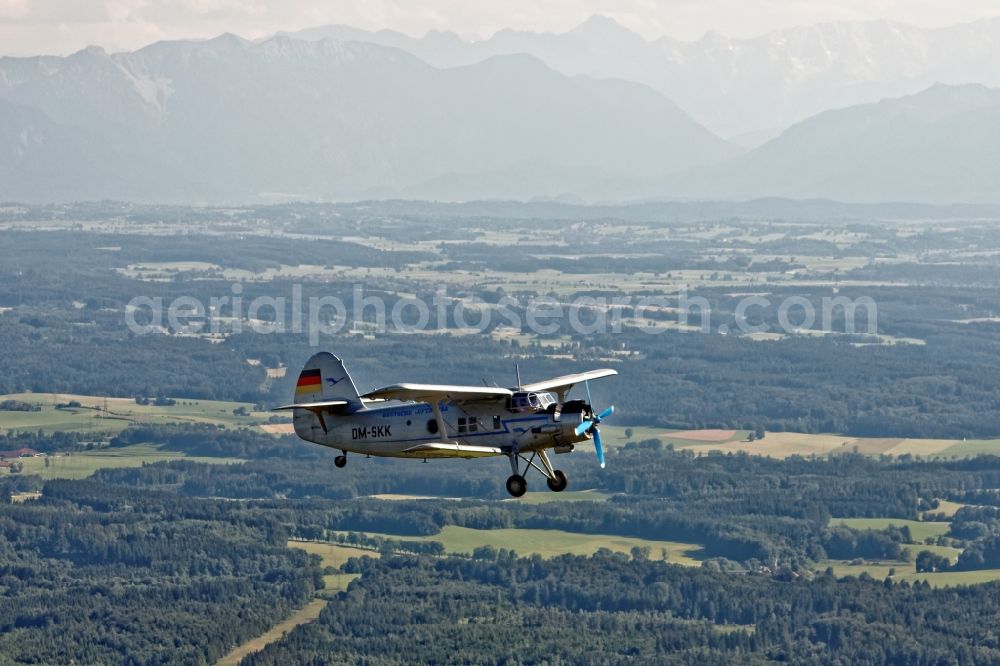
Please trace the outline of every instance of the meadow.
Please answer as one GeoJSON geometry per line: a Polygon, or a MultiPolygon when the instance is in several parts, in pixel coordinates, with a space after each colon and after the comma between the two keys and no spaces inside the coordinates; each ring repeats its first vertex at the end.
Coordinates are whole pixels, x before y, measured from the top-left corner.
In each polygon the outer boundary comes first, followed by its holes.
{"type": "Polygon", "coordinates": [[[433,541],[441,543],[447,553],[470,555],[477,548],[485,546],[514,550],[520,556],[525,557],[535,554],[548,558],[569,554],[589,556],[603,548],[615,552],[630,554],[634,547],[648,548],[650,559],[691,566],[699,566],[701,546],[697,544],[604,535],[573,533],[559,530],[510,528],[504,529],[483,530],[447,525],[438,534],[420,537],[368,533],[368,536],[411,541],[433,541]]]}
{"type": "Polygon", "coordinates": [[[930,573],[916,573],[912,562],[894,561],[882,561],[857,564],[842,561],[830,560],[822,563],[818,568],[822,570],[828,565],[839,579],[848,576],[860,576],[863,572],[878,580],[882,580],[891,576],[894,581],[907,581],[911,583],[918,581],[925,581],[933,587],[948,587],[986,583],[1000,580],[1000,569],[988,569],[968,571],[950,571],[930,573]]]}
{"type": "Polygon", "coordinates": [[[185,399],[178,399],[176,404],[168,406],[142,405],[129,398],[47,393],[18,393],[0,395],[0,402],[13,400],[39,406],[41,411],[0,411],[0,432],[21,431],[39,431],[47,433],[59,431],[74,431],[98,435],[115,434],[133,424],[154,424],[177,423],[212,424],[232,428],[259,426],[266,423],[273,414],[255,411],[252,404],[239,402],[185,399]],[[71,407],[56,407],[73,402],[80,405],[71,407]]]}
{"type": "Polygon", "coordinates": [[[861,437],[833,434],[817,434],[790,432],[767,432],[762,440],[747,441],[749,430],[690,430],[682,431],[642,426],[625,426],[605,424],[601,429],[608,447],[623,446],[627,441],[659,440],[665,445],[697,452],[718,451],[724,453],[743,453],[779,458],[794,456],[826,456],[847,453],[859,453],[872,456],[897,456],[909,455],[927,458],[963,458],[983,454],[1000,455],[1000,439],[984,439],[980,440],[861,437]],[[631,431],[631,436],[626,435],[626,430],[631,431]]]}
{"type": "Polygon", "coordinates": [[[948,522],[919,521],[893,518],[846,518],[844,519],[831,519],[831,525],[841,525],[860,530],[882,530],[891,526],[899,528],[905,527],[909,529],[913,542],[917,544],[923,544],[926,539],[947,535],[950,526],[948,522]]]}
{"type": "Polygon", "coordinates": [[[187,456],[181,452],[165,451],[156,446],[148,444],[138,444],[117,448],[105,448],[69,454],[64,454],[18,459],[23,465],[22,475],[37,475],[44,479],[82,479],[90,476],[99,469],[106,469],[140,467],[151,463],[183,459],[191,461],[215,464],[233,464],[245,462],[242,459],[198,456],[187,456]]]}

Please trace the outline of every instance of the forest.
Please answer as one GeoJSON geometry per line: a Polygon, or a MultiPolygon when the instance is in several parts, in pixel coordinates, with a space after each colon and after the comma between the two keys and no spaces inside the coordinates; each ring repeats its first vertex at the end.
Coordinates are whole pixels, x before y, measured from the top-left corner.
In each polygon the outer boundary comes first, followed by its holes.
{"type": "MultiPolygon", "coordinates": [[[[831,458],[774,460],[743,455],[694,455],[647,442],[630,444],[616,454],[607,474],[586,473],[583,459],[571,470],[585,483],[616,494],[605,502],[512,503],[482,501],[496,492],[495,470],[478,465],[438,489],[464,494],[469,500],[378,500],[362,497],[379,491],[422,492],[430,481],[426,467],[392,461],[371,461],[375,468],[348,475],[320,457],[311,461],[261,457],[241,465],[217,466],[181,461],[97,472],[92,480],[39,482],[35,476],[0,479],[0,496],[37,488],[41,499],[4,505],[0,652],[17,662],[58,663],[81,653],[92,663],[120,662],[114,655],[129,654],[130,663],[209,663],[300,605],[323,585],[317,560],[285,545],[286,538],[325,539],[334,534],[370,532],[400,535],[392,542],[372,542],[388,560],[355,559],[344,567],[363,576],[327,606],[316,623],[299,628],[244,663],[350,663],[367,654],[369,662],[540,660],[557,644],[560,660],[584,662],[762,663],[767,660],[835,663],[990,663],[1000,647],[985,631],[996,614],[997,583],[948,590],[863,576],[838,579],[818,563],[827,558],[904,558],[900,548],[914,540],[906,527],[862,530],[836,525],[834,518],[880,516],[934,519],[938,498],[968,503],[1000,486],[1000,459],[988,457],[959,461],[879,460],[851,454],[831,458]],[[439,543],[407,539],[436,533],[447,524],[482,529],[521,527],[693,541],[704,546],[696,568],[650,561],[640,549],[627,556],[600,551],[592,557],[520,558],[511,550],[478,549],[471,559],[445,556],[439,543]],[[581,641],[563,641],[567,625],[581,641]],[[393,551],[425,554],[391,558],[393,551]]],[[[965,548],[954,569],[999,568],[1000,509],[986,504],[959,508],[951,522],[946,542],[965,548]]],[[[192,430],[180,428],[181,439],[193,440],[192,430]]],[[[130,434],[148,440],[152,432],[130,434]]],[[[164,428],[159,437],[178,436],[164,428]]]]}
{"type": "MultiPolygon", "coordinates": [[[[210,664],[312,603],[326,604],[317,620],[294,629],[242,663],[401,663],[1000,664],[998,582],[940,587],[950,581],[995,579],[1000,562],[1000,352],[1000,236],[985,209],[772,202],[587,207],[549,202],[294,204],[217,208],[96,203],[0,208],[0,451],[27,448],[69,460],[141,450],[182,458],[165,462],[116,461],[83,480],[4,472],[0,480],[0,663],[210,664]],[[210,399],[245,402],[261,411],[290,402],[299,366],[320,347],[342,356],[360,390],[405,381],[513,386],[516,364],[525,383],[590,367],[614,367],[620,375],[590,386],[594,405],[615,405],[614,424],[644,432],[607,448],[607,469],[599,469],[589,448],[556,459],[572,481],[569,494],[502,501],[506,459],[415,461],[351,458],[346,470],[333,466],[335,451],[232,423],[117,423],[114,432],[4,427],[38,408],[26,392],[122,397],[143,405],[210,399]],[[141,335],[126,323],[155,324],[131,299],[301,298],[337,297],[350,307],[359,287],[391,308],[410,298],[448,297],[424,333],[377,327],[374,314],[350,315],[341,330],[311,342],[303,330],[261,335],[253,326],[280,320],[277,311],[237,312],[231,301],[197,320],[222,326],[215,336],[165,326],[141,335]],[[853,452],[778,458],[673,448],[643,428],[813,432],[862,437],[970,440],[968,458],[853,452]],[[584,332],[563,317],[550,332],[508,330],[497,322],[474,334],[457,325],[463,307],[505,305],[523,322],[535,298],[569,302],[577,298],[666,298],[644,329],[632,304],[620,309],[621,330],[584,332]],[[441,535],[461,530],[516,530],[559,537],[646,540],[667,546],[589,549],[590,555],[533,556],[530,543],[458,547],[441,535]],[[831,297],[874,300],[878,318],[864,310],[850,333],[847,309],[834,310],[827,330],[794,310],[786,327],[779,304],[789,298],[817,309],[831,297]],[[305,546],[369,555],[331,566],[305,546]],[[679,312],[681,291],[707,305],[704,311],[679,312]],[[184,460],[199,455],[230,465],[184,460]],[[765,299],[746,312],[746,297],[765,299]]],[[[575,312],[586,325],[609,313],[594,305],[575,312]]]]}
{"type": "Polygon", "coordinates": [[[781,581],[759,575],[732,575],[704,568],[691,569],[618,554],[598,554],[591,558],[574,557],[487,560],[398,557],[378,561],[366,558],[353,565],[364,574],[340,599],[328,605],[317,622],[300,628],[243,662],[249,666],[301,663],[526,663],[759,664],[779,662],[841,664],[983,664],[1000,660],[995,628],[1000,609],[1000,584],[996,583],[953,591],[861,577],[838,580],[826,572],[810,582],[796,580],[781,581]]]}
{"type": "MultiPolygon", "coordinates": [[[[182,461],[159,463],[139,468],[97,471],[95,478],[112,484],[174,491],[188,496],[299,502],[309,509],[286,524],[291,536],[321,538],[329,530],[387,533],[404,536],[432,536],[448,525],[485,529],[518,527],[692,542],[703,545],[704,558],[726,558],[750,568],[776,562],[791,569],[806,569],[825,559],[903,559],[903,545],[913,541],[905,529],[860,530],[835,524],[833,519],[873,517],[918,520],[941,499],[968,503],[979,491],[1000,488],[1000,457],[984,456],[958,461],[924,461],[912,459],[874,459],[852,453],[824,459],[791,458],[782,460],[745,455],[696,454],[664,448],[657,442],[642,442],[611,453],[607,470],[597,470],[588,456],[576,452],[560,463],[577,485],[614,494],[608,502],[561,502],[541,505],[480,501],[502,497],[505,460],[438,462],[427,466],[392,460],[356,461],[358,473],[345,473],[332,467],[328,455],[308,460],[262,459],[230,467],[182,461]],[[388,503],[365,498],[382,492],[467,498],[463,501],[397,501],[388,503]],[[329,507],[317,515],[312,506],[329,507]]],[[[959,509],[945,539],[950,544],[969,551],[955,566],[959,569],[1000,567],[995,538],[1000,534],[999,508],[959,509]]]]}
{"type": "MultiPolygon", "coordinates": [[[[265,513],[240,504],[188,498],[173,493],[131,489],[89,481],[49,481],[40,500],[5,505],[0,513],[0,655],[9,663],[70,664],[210,664],[226,653],[232,646],[257,635],[305,602],[322,583],[319,569],[305,553],[285,548],[285,529],[265,513]]],[[[9,483],[0,482],[9,497],[9,483]]]]}

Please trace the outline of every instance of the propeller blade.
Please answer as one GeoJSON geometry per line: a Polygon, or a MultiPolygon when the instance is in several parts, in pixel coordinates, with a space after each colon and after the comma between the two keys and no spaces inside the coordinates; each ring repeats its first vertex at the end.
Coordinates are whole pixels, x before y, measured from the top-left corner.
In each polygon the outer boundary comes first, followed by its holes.
{"type": "Polygon", "coordinates": [[[575,433],[577,436],[581,436],[593,427],[594,422],[589,420],[584,421],[575,428],[575,433]]]}
{"type": "Polygon", "coordinates": [[[603,446],[599,429],[595,427],[593,431],[593,440],[598,461],[602,469],[605,468],[605,462],[603,446]]]}
{"type": "Polygon", "coordinates": [[[589,386],[589,380],[585,380],[585,386],[587,394],[587,401],[588,405],[593,405],[592,401],[591,394],[589,386]]]}
{"type": "Polygon", "coordinates": [[[615,409],[613,405],[607,408],[597,415],[597,420],[598,422],[602,421],[607,418],[613,414],[615,409]]]}

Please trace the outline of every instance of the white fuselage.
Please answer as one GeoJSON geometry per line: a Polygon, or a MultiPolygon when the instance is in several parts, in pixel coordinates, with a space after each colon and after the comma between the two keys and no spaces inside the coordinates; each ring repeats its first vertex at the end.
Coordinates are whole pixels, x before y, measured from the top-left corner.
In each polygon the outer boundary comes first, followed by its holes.
{"type": "Polygon", "coordinates": [[[512,411],[499,401],[462,405],[445,401],[439,404],[446,433],[440,431],[439,423],[430,404],[421,402],[396,403],[341,413],[327,413],[322,422],[313,412],[296,409],[294,416],[295,431],[302,439],[335,449],[374,456],[424,458],[426,453],[406,452],[410,448],[424,443],[449,442],[527,452],[565,446],[569,451],[572,444],[590,439],[588,434],[578,435],[573,430],[585,419],[581,412],[556,413],[551,410],[512,411]]]}

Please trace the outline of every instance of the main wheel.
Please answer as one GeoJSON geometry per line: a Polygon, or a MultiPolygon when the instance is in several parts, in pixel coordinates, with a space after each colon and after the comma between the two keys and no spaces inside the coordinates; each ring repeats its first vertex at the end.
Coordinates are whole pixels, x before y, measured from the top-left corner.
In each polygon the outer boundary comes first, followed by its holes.
{"type": "Polygon", "coordinates": [[[341,468],[345,467],[347,462],[346,455],[338,455],[334,460],[336,467],[341,468]]]}
{"type": "Polygon", "coordinates": [[[520,497],[524,495],[527,489],[526,481],[521,475],[511,475],[506,482],[506,488],[511,496],[516,497],[520,497]]]}
{"type": "Polygon", "coordinates": [[[557,492],[564,491],[568,484],[568,479],[564,472],[560,470],[555,470],[554,473],[555,479],[547,479],[547,484],[550,490],[557,492]]]}

